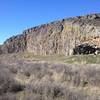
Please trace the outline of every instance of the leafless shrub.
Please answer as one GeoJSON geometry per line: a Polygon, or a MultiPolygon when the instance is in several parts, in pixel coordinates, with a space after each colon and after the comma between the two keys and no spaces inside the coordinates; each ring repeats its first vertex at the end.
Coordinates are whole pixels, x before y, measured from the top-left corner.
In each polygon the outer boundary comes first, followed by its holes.
{"type": "Polygon", "coordinates": [[[9,68],[10,72],[14,74],[17,74],[18,70],[18,69],[13,66],[9,68]]]}
{"type": "Polygon", "coordinates": [[[35,95],[39,95],[41,98],[41,100],[91,100],[91,99],[85,92],[81,90],[82,91],[76,91],[73,89],[67,88],[60,85],[62,84],[55,83],[51,83],[53,84],[46,82],[48,83],[38,83],[40,82],[37,83],[37,82],[30,85],[27,86],[27,91],[29,91],[30,90],[32,95],[32,93],[35,95]]]}
{"type": "Polygon", "coordinates": [[[89,69],[89,67],[85,70],[84,75],[88,83],[94,86],[99,86],[100,88],[100,68],[96,68],[96,66],[92,67],[90,67],[89,69]]]}
{"type": "Polygon", "coordinates": [[[89,95],[85,93],[87,91],[84,91],[84,87],[91,85],[93,86],[100,87],[100,67],[99,67],[96,65],[79,65],[63,64],[59,64],[41,63],[35,63],[22,60],[15,60],[17,61],[12,64],[0,64],[0,100],[19,100],[17,93],[20,95],[20,91],[23,95],[22,98],[19,99],[24,100],[100,100],[100,98],[99,94],[89,95]],[[30,77],[28,78],[30,82],[31,83],[28,83],[24,86],[14,80],[14,76],[18,74],[19,75],[30,77]],[[62,83],[69,83],[67,88],[67,86],[66,86],[62,83]],[[32,75],[36,78],[32,79],[31,78],[33,77],[31,77],[32,75]],[[80,90],[77,88],[79,87],[83,88],[80,90]],[[59,80],[56,80],[55,75],[58,79],[59,77],[59,80]],[[68,86],[72,86],[72,88],[71,88],[68,86]],[[45,76],[49,76],[48,78],[45,76]],[[31,79],[31,82],[30,80],[31,79]]]}
{"type": "Polygon", "coordinates": [[[41,64],[43,63],[25,63],[25,66],[22,67],[23,73],[24,75],[29,77],[29,75],[30,77],[33,73],[37,79],[41,79],[43,77],[47,74],[48,74],[49,70],[47,64],[45,63],[41,64]]]}
{"type": "Polygon", "coordinates": [[[7,94],[0,95],[0,100],[18,100],[17,95],[12,93],[5,93],[7,94]]]}
{"type": "Polygon", "coordinates": [[[13,79],[9,72],[5,71],[7,70],[2,69],[1,71],[0,69],[0,95],[2,95],[4,93],[11,92],[15,92],[15,93],[23,90],[23,86],[21,85],[13,79]]]}

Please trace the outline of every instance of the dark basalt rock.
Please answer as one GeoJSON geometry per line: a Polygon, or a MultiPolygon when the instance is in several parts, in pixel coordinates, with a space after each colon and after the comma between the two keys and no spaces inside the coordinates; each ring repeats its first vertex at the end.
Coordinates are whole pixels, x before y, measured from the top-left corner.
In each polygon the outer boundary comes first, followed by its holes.
{"type": "Polygon", "coordinates": [[[84,54],[82,55],[89,54],[96,54],[100,53],[100,48],[98,48],[94,46],[92,46],[88,44],[82,44],[77,46],[73,49],[73,53],[74,55],[79,54],[84,54]]]}

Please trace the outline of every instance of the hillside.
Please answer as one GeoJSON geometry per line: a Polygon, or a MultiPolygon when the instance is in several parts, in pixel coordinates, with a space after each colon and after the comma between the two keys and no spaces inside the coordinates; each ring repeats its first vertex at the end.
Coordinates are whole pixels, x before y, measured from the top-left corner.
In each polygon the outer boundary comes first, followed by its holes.
{"type": "Polygon", "coordinates": [[[3,45],[0,45],[0,100],[100,100],[100,45],[100,14],[90,14],[92,15],[81,16],[65,19],[58,21],[53,22],[39,26],[34,27],[26,30],[21,34],[16,36],[14,36],[6,40],[3,45]]]}
{"type": "Polygon", "coordinates": [[[100,14],[90,14],[90,15],[74,17],[75,18],[62,19],[64,20],[57,21],[42,25],[31,28],[26,30],[20,35],[12,37],[6,40],[2,46],[0,46],[0,53],[13,53],[26,51],[35,55],[52,55],[56,54],[63,55],[72,55],[73,53],[73,49],[77,46],[81,44],[86,43],[90,45],[95,46],[99,48],[100,46],[100,14]]]}
{"type": "Polygon", "coordinates": [[[67,58],[66,56],[35,56],[31,54],[28,54],[20,53],[18,54],[11,54],[1,55],[0,58],[0,100],[100,100],[100,64],[99,66],[100,60],[100,56],[93,57],[93,55],[87,56],[71,56],[67,58]],[[98,61],[97,63],[91,61],[96,61],[95,59],[99,60],[98,61]],[[85,60],[89,62],[87,64],[85,61],[85,60]],[[72,59],[77,59],[73,61],[72,59]],[[79,60],[80,58],[81,62],[79,60]],[[93,58],[92,60],[90,59],[93,58]]]}

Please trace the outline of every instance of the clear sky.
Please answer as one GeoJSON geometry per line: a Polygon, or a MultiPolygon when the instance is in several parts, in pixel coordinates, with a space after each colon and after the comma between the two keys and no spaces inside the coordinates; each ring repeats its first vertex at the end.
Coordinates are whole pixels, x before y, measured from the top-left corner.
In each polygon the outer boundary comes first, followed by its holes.
{"type": "Polygon", "coordinates": [[[0,0],[0,43],[2,43],[8,38],[14,35],[22,33],[22,31],[30,27],[32,27],[41,24],[57,20],[64,18],[75,16],[88,14],[93,13],[99,13],[100,11],[100,0],[0,0]]]}

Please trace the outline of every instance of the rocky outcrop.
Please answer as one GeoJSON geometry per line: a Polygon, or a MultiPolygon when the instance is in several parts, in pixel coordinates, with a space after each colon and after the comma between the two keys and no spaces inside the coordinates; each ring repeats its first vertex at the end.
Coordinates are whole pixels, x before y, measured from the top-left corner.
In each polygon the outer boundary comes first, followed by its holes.
{"type": "Polygon", "coordinates": [[[27,45],[26,34],[21,34],[23,35],[14,36],[6,40],[2,46],[1,51],[2,49],[2,53],[13,53],[22,52],[26,50],[27,49],[26,46],[27,45]]]}
{"type": "Polygon", "coordinates": [[[0,45],[0,54],[2,54],[2,45],[0,45]]]}
{"type": "Polygon", "coordinates": [[[88,44],[82,44],[77,46],[73,49],[73,53],[74,55],[81,54],[85,55],[86,54],[96,54],[100,53],[100,48],[95,47],[97,46],[92,46],[88,44]]]}
{"type": "Polygon", "coordinates": [[[46,24],[39,26],[28,29],[24,31],[22,35],[20,35],[12,37],[6,41],[5,42],[2,47],[2,52],[5,53],[22,52],[24,51],[31,52],[35,55],[52,55],[56,54],[65,55],[69,55],[73,54],[73,51],[75,47],[84,43],[86,43],[90,45],[96,45],[99,49],[100,45],[100,14],[90,14],[92,15],[80,16],[76,17],[53,22],[48,24],[46,24]]]}

